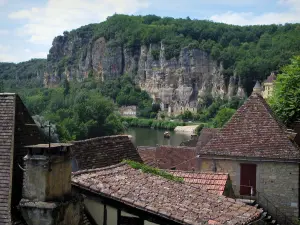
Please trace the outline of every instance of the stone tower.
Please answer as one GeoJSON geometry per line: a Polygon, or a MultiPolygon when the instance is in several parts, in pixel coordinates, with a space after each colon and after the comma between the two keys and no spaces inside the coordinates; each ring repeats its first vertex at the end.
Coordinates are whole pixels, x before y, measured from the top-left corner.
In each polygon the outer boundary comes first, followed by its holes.
{"type": "Polygon", "coordinates": [[[253,89],[253,93],[256,93],[261,95],[262,93],[262,88],[259,82],[260,81],[257,81],[253,89]]]}
{"type": "Polygon", "coordinates": [[[19,204],[22,214],[28,225],[36,225],[40,224],[51,225],[79,225],[81,213],[81,203],[78,197],[73,196],[71,192],[71,169],[70,144],[38,144],[40,145],[27,146],[28,152],[24,159],[24,163],[25,167],[24,172],[22,199],[19,204]]]}

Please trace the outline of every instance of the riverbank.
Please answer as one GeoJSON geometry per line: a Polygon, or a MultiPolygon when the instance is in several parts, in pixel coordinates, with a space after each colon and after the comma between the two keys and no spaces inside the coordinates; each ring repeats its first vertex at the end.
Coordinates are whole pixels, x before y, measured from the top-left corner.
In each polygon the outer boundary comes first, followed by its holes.
{"type": "Polygon", "coordinates": [[[192,135],[193,134],[195,134],[195,131],[198,126],[199,125],[192,125],[190,126],[178,126],[173,130],[176,132],[180,132],[192,135]]]}
{"type": "Polygon", "coordinates": [[[185,122],[173,121],[162,120],[148,119],[138,118],[122,117],[122,121],[124,126],[127,127],[138,127],[149,128],[162,129],[173,130],[178,126],[185,126],[186,124],[185,122]]]}

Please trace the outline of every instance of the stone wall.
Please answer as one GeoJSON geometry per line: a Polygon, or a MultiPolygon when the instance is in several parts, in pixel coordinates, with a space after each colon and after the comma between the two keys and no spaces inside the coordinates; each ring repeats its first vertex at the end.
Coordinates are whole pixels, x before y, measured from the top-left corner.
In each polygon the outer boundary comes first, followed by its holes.
{"type": "MultiPolygon", "coordinates": [[[[199,158],[200,164],[200,172],[224,172],[229,173],[230,179],[231,179],[235,195],[239,196],[240,186],[240,164],[243,163],[257,164],[256,181],[256,188],[258,192],[263,194],[266,198],[280,210],[284,212],[287,216],[297,218],[299,215],[299,166],[297,163],[279,162],[265,162],[252,160],[246,161],[230,160],[222,159],[217,160],[199,158]]],[[[275,208],[269,205],[267,210],[274,216],[276,215],[275,208]]],[[[265,200],[260,195],[261,204],[267,205],[265,200]]]]}

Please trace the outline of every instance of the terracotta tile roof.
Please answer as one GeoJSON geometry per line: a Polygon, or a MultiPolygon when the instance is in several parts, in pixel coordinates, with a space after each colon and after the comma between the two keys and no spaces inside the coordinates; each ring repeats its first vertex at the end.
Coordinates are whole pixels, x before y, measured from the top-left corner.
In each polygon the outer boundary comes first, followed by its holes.
{"type": "Polygon", "coordinates": [[[197,148],[200,148],[206,145],[220,130],[219,128],[203,128],[201,131],[200,135],[198,139],[197,146],[197,148]]]}
{"type": "Polygon", "coordinates": [[[243,157],[255,157],[273,159],[298,160],[300,159],[300,153],[299,149],[287,136],[285,132],[286,128],[277,121],[266,101],[259,94],[253,93],[244,104],[237,111],[223,129],[202,148],[197,149],[201,155],[211,155],[243,157]]]}
{"type": "Polygon", "coordinates": [[[132,168],[126,164],[122,163],[110,167],[91,170],[81,171],[74,174],[72,178],[72,184],[80,188],[97,194],[100,196],[113,199],[131,207],[146,211],[151,214],[166,218],[179,223],[186,224],[194,224],[207,223],[208,221],[217,222],[221,224],[246,224],[261,216],[262,210],[237,202],[233,199],[210,193],[206,190],[200,190],[187,184],[171,181],[164,178],[143,172],[132,168]]]}
{"type": "Polygon", "coordinates": [[[179,170],[191,171],[197,167],[196,149],[195,147],[175,146],[161,146],[157,147],[155,156],[156,162],[156,166],[161,169],[170,169],[175,168],[179,170]]]}
{"type": "Polygon", "coordinates": [[[144,164],[154,167],[158,166],[157,165],[155,156],[156,154],[156,147],[144,146],[141,146],[137,147],[138,154],[139,154],[144,164]]]}
{"type": "Polygon", "coordinates": [[[204,173],[189,171],[185,171],[169,170],[167,171],[175,176],[184,178],[184,182],[188,184],[201,189],[205,189],[212,193],[216,194],[223,195],[227,182],[231,182],[229,180],[229,175],[226,173],[204,173]]]}
{"type": "Polygon", "coordinates": [[[118,135],[116,136],[111,136],[94,138],[86,140],[73,142],[72,151],[73,155],[76,159],[80,170],[84,169],[88,169],[99,168],[108,166],[116,164],[120,162],[124,159],[128,159],[140,162],[142,161],[136,149],[133,144],[130,140],[127,135],[118,135]]]}
{"type": "Polygon", "coordinates": [[[13,158],[14,140],[15,118],[15,94],[1,94],[0,97],[0,163],[1,167],[0,174],[0,218],[1,224],[11,224],[11,190],[10,188],[12,184],[12,172],[13,158]]]}

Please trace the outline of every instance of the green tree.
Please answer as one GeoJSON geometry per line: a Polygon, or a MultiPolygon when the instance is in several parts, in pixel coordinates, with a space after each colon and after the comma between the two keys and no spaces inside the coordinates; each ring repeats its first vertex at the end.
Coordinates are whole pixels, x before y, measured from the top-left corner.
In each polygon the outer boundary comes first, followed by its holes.
{"type": "Polygon", "coordinates": [[[276,114],[284,123],[288,125],[295,121],[295,120],[300,119],[300,56],[297,56],[292,59],[290,64],[282,68],[281,73],[277,77],[274,88],[273,95],[270,100],[270,104],[276,114]]]}
{"type": "Polygon", "coordinates": [[[64,79],[63,88],[64,86],[64,96],[68,95],[70,91],[70,87],[69,82],[67,79],[64,79]]]}
{"type": "Polygon", "coordinates": [[[219,110],[217,114],[213,120],[213,126],[217,128],[220,128],[224,126],[229,120],[236,111],[235,109],[227,108],[221,108],[223,109],[219,110]]]}

